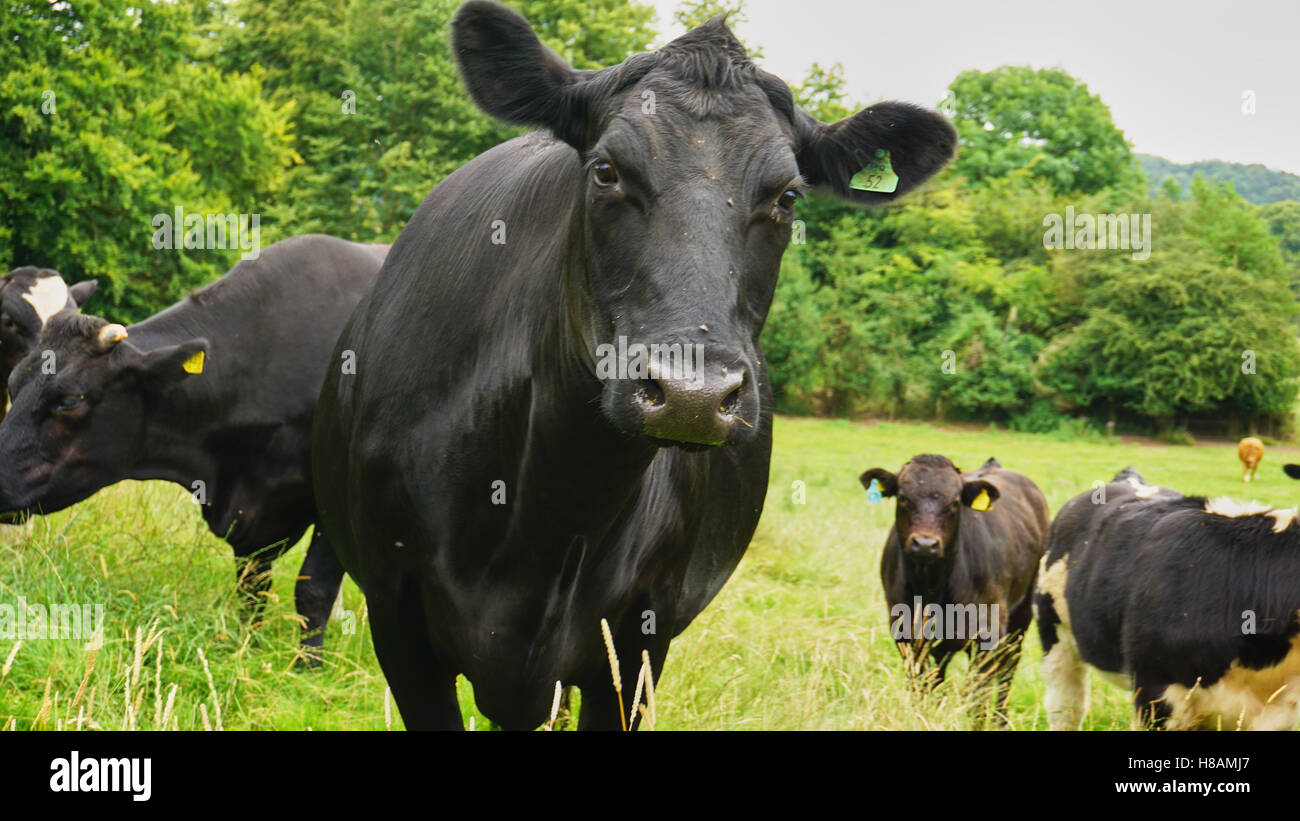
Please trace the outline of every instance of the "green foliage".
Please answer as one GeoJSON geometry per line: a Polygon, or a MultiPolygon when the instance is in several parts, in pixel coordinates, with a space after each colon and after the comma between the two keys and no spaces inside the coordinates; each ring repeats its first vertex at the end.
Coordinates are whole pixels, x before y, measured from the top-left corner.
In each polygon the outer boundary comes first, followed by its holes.
{"type": "Polygon", "coordinates": [[[1081,82],[1061,70],[1008,66],[987,72],[972,70],[961,73],[950,86],[950,95],[946,103],[962,141],[956,169],[977,185],[1024,168],[1060,193],[1094,193],[1105,188],[1134,188],[1140,179],[1129,145],[1120,130],[1113,124],[1108,107],[1081,82]]]}
{"type": "MultiPolygon", "coordinates": [[[[392,240],[435,184],[476,155],[521,132],[482,115],[463,88],[446,32],[460,0],[433,0],[415,5],[399,0],[310,0],[288,15],[283,4],[239,0],[230,9],[240,24],[222,28],[217,60],[231,71],[263,67],[272,99],[296,102],[299,163],[281,194],[268,204],[278,237],[318,230],[357,240],[392,240]]],[[[533,24],[541,38],[578,69],[593,69],[620,62],[630,54],[650,47],[652,6],[615,0],[528,0],[515,5],[533,24]]]]}
{"type": "Polygon", "coordinates": [[[1188,414],[1221,414],[1232,409],[1247,415],[1288,414],[1296,398],[1300,356],[1289,322],[1296,312],[1284,281],[1274,274],[1223,266],[1209,249],[1192,237],[1163,236],[1158,221],[1154,227],[1161,239],[1150,258],[1137,265],[1122,252],[1100,252],[1089,267],[1090,280],[1084,305],[1087,319],[1051,342],[1035,366],[1040,383],[1072,408],[1120,408],[1154,420],[1163,428],[1188,414]],[[1246,364],[1253,364],[1254,373],[1243,372],[1246,364]]]}
{"type": "Polygon", "coordinates": [[[1261,164],[1244,164],[1213,160],[1181,164],[1153,155],[1135,154],[1153,188],[1164,186],[1168,180],[1178,190],[1187,191],[1194,177],[1200,176],[1209,180],[1232,183],[1238,193],[1249,202],[1260,205],[1290,200],[1300,200],[1300,176],[1288,172],[1269,169],[1261,164]]]}
{"type": "Polygon", "coordinates": [[[1279,243],[1255,209],[1234,192],[1230,183],[1212,184],[1197,176],[1191,183],[1192,198],[1184,229],[1216,257],[1221,264],[1253,272],[1263,277],[1275,278],[1281,273],[1283,264],[1279,243]]]}
{"type": "Polygon", "coordinates": [[[985,419],[1002,419],[1021,408],[1032,389],[1032,361],[1042,343],[1034,337],[1003,327],[988,310],[978,306],[973,306],[958,315],[941,339],[945,351],[953,351],[956,371],[940,381],[945,402],[961,416],[985,419]]]}
{"type": "Polygon", "coordinates": [[[1261,206],[1258,211],[1259,217],[1268,228],[1269,232],[1278,242],[1283,262],[1293,293],[1300,297],[1300,202],[1284,201],[1261,206]]]}
{"type": "Polygon", "coordinates": [[[827,68],[814,61],[802,83],[792,88],[795,101],[806,112],[824,123],[833,123],[853,115],[860,107],[852,106],[847,99],[846,81],[842,64],[837,62],[827,68]]]}
{"type": "Polygon", "coordinates": [[[117,0],[96,0],[75,5],[34,3],[13,6],[0,24],[0,136],[7,149],[0,154],[0,256],[10,267],[32,263],[56,268],[72,280],[96,275],[102,282],[95,304],[122,321],[140,319],[228,268],[236,255],[222,251],[154,250],[152,217],[180,206],[188,213],[255,213],[260,200],[281,188],[292,154],[290,108],[264,98],[260,73],[226,73],[194,61],[196,2],[154,3],[134,6],[117,0]]]}

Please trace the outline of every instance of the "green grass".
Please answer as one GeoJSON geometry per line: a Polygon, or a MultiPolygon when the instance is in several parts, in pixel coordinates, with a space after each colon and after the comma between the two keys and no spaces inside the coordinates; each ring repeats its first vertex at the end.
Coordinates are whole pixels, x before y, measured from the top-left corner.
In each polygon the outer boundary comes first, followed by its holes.
{"type": "MultiPolygon", "coordinates": [[[[1063,441],[1050,436],[900,423],[869,424],[781,417],[776,420],[772,475],[766,509],[752,546],[734,577],[700,618],[674,643],[656,693],[658,729],[969,729],[972,725],[963,659],[954,663],[948,682],[933,692],[919,692],[907,681],[891,637],[877,568],[893,513],[892,504],[870,505],[855,477],[872,465],[895,469],[917,452],[943,453],[968,470],[991,456],[1038,482],[1053,512],[1074,495],[1132,464],[1151,481],[1191,494],[1226,495],[1290,507],[1300,496],[1300,487],[1281,473],[1281,463],[1300,459],[1296,448],[1270,447],[1255,484],[1242,485],[1234,445],[1171,446],[1133,442],[1063,441]],[[795,504],[796,482],[803,482],[804,504],[795,504]]],[[[106,630],[98,652],[74,640],[0,641],[0,722],[5,729],[215,727],[230,729],[378,729],[402,727],[373,654],[363,597],[350,581],[344,584],[343,615],[331,621],[322,669],[302,671],[294,666],[299,634],[291,596],[302,545],[278,563],[265,626],[251,631],[241,620],[229,547],[208,532],[186,492],[169,484],[124,482],[69,510],[0,533],[0,601],[104,603],[106,630]]],[[[1031,633],[1014,685],[1008,721],[1014,729],[1045,729],[1037,637],[1031,633]]],[[[1131,715],[1127,693],[1093,675],[1087,728],[1128,729],[1131,715]]],[[[474,708],[469,684],[461,680],[462,711],[477,729],[490,725],[474,708]]]]}

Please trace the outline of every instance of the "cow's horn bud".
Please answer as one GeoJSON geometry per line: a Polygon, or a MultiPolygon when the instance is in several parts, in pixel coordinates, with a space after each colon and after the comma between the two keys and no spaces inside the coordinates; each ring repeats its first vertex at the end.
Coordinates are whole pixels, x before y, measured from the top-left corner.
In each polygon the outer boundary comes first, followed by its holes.
{"type": "Polygon", "coordinates": [[[119,324],[109,324],[102,327],[98,336],[98,342],[101,348],[107,350],[127,338],[128,334],[126,328],[119,324]]]}

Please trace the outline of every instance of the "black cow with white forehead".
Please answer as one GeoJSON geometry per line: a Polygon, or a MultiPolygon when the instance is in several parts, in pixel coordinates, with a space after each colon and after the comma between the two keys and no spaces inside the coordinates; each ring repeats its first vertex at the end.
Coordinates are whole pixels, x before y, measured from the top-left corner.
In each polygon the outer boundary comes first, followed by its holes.
{"type": "MultiPolygon", "coordinates": [[[[0,279],[0,384],[7,384],[9,375],[21,360],[34,348],[46,321],[56,313],[66,309],[75,309],[85,302],[96,290],[97,280],[91,279],[69,286],[58,272],[52,269],[24,266],[13,270],[0,279]]],[[[6,404],[0,395],[0,421],[4,417],[6,404]]]]}
{"type": "MultiPolygon", "coordinates": [[[[10,375],[11,411],[0,425],[0,514],[50,513],[78,503],[104,487],[125,479],[162,479],[192,490],[211,531],[231,544],[237,560],[237,580],[254,617],[262,610],[273,560],[296,543],[317,517],[310,483],[309,444],[313,410],[339,329],[380,268],[388,247],[362,245],[323,235],[307,235],[276,242],[178,303],[129,328],[97,317],[62,309],[48,318],[36,346],[10,375]]],[[[320,530],[315,531],[295,591],[296,606],[304,619],[306,654],[313,661],[343,574],[320,530]]]]}
{"type": "Polygon", "coordinates": [[[879,103],[837,124],[822,124],[796,108],[786,84],[756,67],[719,17],[663,47],[600,71],[576,71],[539,41],[524,18],[502,5],[476,0],[461,7],[452,24],[452,43],[470,92],[481,108],[501,119],[542,129],[495,147],[449,176],[426,199],[396,242],[376,284],[344,328],[336,352],[355,351],[356,373],[331,372],[323,388],[312,443],[318,505],[340,558],[367,595],[377,654],[408,728],[461,727],[455,676],[466,674],[482,712],[504,727],[534,728],[546,720],[556,681],[582,688],[582,728],[619,727],[624,721],[601,636],[600,619],[609,621],[629,701],[645,649],[657,675],[670,644],[722,587],[746,549],[764,503],[771,442],[771,393],[759,340],[800,196],[816,186],[861,203],[885,202],[917,186],[950,159],[957,141],[950,123],[935,113],[899,103],[879,103]],[[637,369],[604,367],[611,352],[642,345],[703,353],[684,368],[681,355],[637,369]]]}

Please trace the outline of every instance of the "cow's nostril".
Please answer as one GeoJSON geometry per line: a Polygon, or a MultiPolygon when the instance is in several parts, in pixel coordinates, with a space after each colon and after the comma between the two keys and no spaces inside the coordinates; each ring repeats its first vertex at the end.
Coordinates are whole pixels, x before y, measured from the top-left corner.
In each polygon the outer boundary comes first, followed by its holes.
{"type": "Polygon", "coordinates": [[[724,397],[720,405],[719,410],[726,415],[733,416],[737,414],[741,402],[743,383],[742,383],[724,397]]]}
{"type": "Polygon", "coordinates": [[[665,403],[665,395],[662,387],[656,380],[643,379],[638,382],[633,394],[633,401],[643,406],[650,408],[662,407],[665,403]]]}

